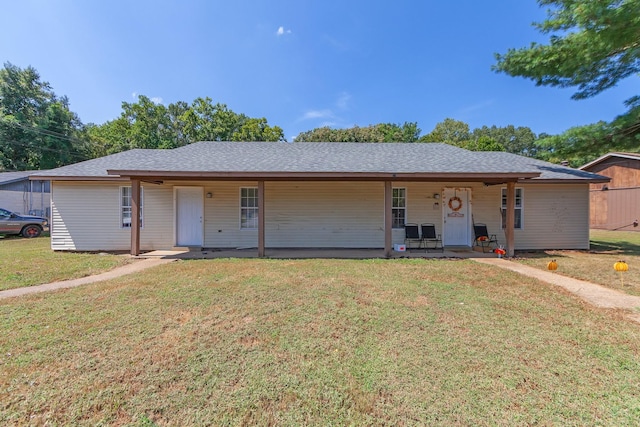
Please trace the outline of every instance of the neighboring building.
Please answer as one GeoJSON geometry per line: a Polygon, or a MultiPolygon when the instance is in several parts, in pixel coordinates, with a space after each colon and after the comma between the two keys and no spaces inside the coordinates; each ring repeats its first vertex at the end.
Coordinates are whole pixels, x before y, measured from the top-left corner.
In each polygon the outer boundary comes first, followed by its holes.
{"type": "Polygon", "coordinates": [[[404,242],[404,223],[434,223],[446,246],[472,246],[474,221],[484,223],[510,249],[589,249],[589,184],[609,181],[606,177],[504,152],[473,152],[441,143],[333,143],[201,142],[170,150],[132,150],[36,174],[31,179],[52,179],[52,248],[56,250],[121,250],[130,248],[132,252],[180,247],[227,248],[257,248],[259,257],[269,248],[383,248],[388,257],[394,244],[404,242]],[[131,226],[138,222],[136,212],[139,205],[140,228],[131,226]]]}
{"type": "Polygon", "coordinates": [[[591,228],[615,230],[640,231],[638,224],[640,217],[640,153],[621,153],[613,152],[605,155],[581,167],[581,170],[599,174],[611,178],[609,183],[591,183],[590,188],[590,224],[591,228]]]}
{"type": "Polygon", "coordinates": [[[0,173],[0,207],[13,212],[25,214],[41,216],[49,218],[50,210],[50,184],[48,180],[29,180],[29,175],[35,172],[47,172],[45,171],[21,171],[17,172],[4,172],[0,173]]]}

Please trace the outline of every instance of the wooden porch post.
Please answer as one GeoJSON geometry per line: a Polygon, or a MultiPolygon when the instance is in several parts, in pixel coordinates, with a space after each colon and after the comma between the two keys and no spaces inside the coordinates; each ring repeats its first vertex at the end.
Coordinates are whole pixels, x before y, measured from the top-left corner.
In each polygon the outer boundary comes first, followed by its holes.
{"type": "Polygon", "coordinates": [[[140,196],[140,179],[131,179],[131,253],[132,256],[138,256],[140,253],[140,196]]]}
{"type": "Polygon", "coordinates": [[[507,195],[506,218],[506,226],[505,230],[506,244],[506,254],[509,258],[514,256],[514,246],[515,238],[514,234],[515,220],[515,182],[507,182],[507,195]]]}
{"type": "Polygon", "coordinates": [[[258,257],[265,257],[265,181],[259,181],[258,184],[258,257]]]}
{"type": "Polygon", "coordinates": [[[392,181],[384,181],[384,223],[385,245],[385,257],[390,258],[392,254],[392,181]]]}

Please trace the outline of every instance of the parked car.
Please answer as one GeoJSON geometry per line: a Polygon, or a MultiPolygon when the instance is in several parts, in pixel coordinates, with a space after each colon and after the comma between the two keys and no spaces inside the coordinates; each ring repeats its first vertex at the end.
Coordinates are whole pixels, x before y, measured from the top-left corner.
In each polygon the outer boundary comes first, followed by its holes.
{"type": "Polygon", "coordinates": [[[12,234],[21,235],[26,238],[34,238],[40,236],[44,228],[48,226],[48,219],[41,217],[28,215],[24,215],[8,211],[8,210],[0,208],[0,235],[12,234]]]}

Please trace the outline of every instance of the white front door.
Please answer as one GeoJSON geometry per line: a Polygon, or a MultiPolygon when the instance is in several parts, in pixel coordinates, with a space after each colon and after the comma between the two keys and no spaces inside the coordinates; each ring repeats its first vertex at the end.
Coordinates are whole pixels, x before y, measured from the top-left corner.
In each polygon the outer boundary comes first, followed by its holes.
{"type": "Polygon", "coordinates": [[[179,187],[175,189],[176,235],[176,246],[202,246],[203,238],[203,189],[200,187],[179,187]]]}
{"type": "Polygon", "coordinates": [[[470,189],[466,188],[445,188],[443,200],[443,242],[444,246],[470,246],[472,242],[471,237],[471,209],[469,201],[470,199],[470,189]]]}

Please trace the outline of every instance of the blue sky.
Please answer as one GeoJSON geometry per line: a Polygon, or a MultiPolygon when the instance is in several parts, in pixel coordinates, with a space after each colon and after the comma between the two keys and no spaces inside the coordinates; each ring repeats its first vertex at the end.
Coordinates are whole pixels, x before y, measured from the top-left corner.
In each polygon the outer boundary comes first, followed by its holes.
{"type": "Polygon", "coordinates": [[[611,119],[624,111],[623,101],[640,91],[636,76],[592,99],[571,101],[572,90],[534,86],[534,82],[491,72],[495,52],[503,53],[510,47],[520,47],[546,40],[530,24],[544,19],[545,13],[534,0],[456,1],[428,0],[362,1],[358,0],[288,1],[199,0],[167,1],[20,0],[2,2],[0,60],[22,67],[34,66],[59,95],[68,95],[72,108],[85,123],[103,123],[120,115],[122,101],[134,102],[138,93],[166,104],[207,96],[239,113],[267,118],[270,124],[282,126],[289,141],[300,132],[327,125],[334,127],[364,126],[382,122],[417,122],[423,134],[448,117],[467,122],[472,128],[495,125],[529,126],[536,133],[558,134],[571,127],[611,119]]]}

